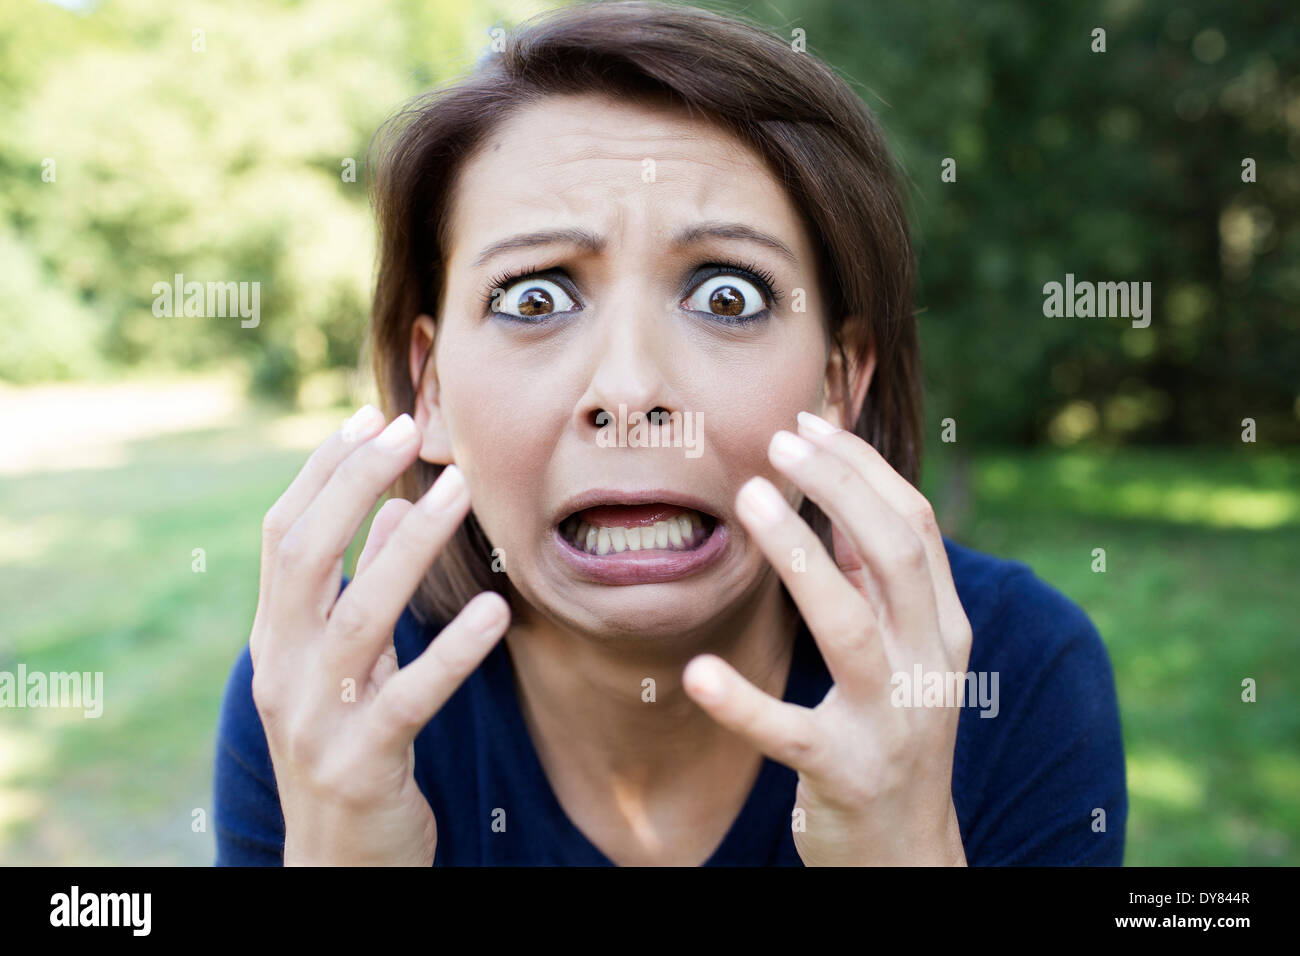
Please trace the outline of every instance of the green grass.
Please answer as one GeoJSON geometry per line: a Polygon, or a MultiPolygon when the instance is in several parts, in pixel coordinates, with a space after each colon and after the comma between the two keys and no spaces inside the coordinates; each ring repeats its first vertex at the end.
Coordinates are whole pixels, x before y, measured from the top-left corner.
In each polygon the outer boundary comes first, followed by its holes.
{"type": "MultiPolygon", "coordinates": [[[[1300,715],[1293,695],[1300,671],[1296,642],[1296,561],[1300,554],[1300,455],[1240,446],[1240,450],[998,453],[980,455],[974,474],[971,511],[954,531],[958,539],[981,550],[1023,561],[1088,612],[1106,642],[1115,669],[1128,766],[1130,809],[1126,865],[1294,865],[1300,861],[1300,715]],[[1256,681],[1257,702],[1242,702],[1242,680],[1256,681]],[[1105,548],[1106,572],[1093,572],[1093,549],[1105,548]]],[[[933,485],[940,486],[947,462],[939,460],[933,485]]]]}
{"type": "MultiPolygon", "coordinates": [[[[98,721],[56,710],[0,710],[0,861],[11,864],[209,864],[212,858],[211,775],[216,720],[225,678],[248,633],[256,602],[261,516],[299,469],[309,449],[276,445],[265,418],[252,418],[246,427],[192,433],[133,443],[120,467],[0,477],[0,669],[104,671],[106,707],[98,721]],[[208,833],[191,831],[195,808],[208,813],[208,833]],[[206,549],[206,573],[191,570],[193,548],[206,549]]],[[[1300,677],[1295,641],[1295,559],[1300,553],[1300,457],[1276,452],[981,452],[973,471],[971,506],[949,531],[976,549],[1024,561],[1088,612],[1105,638],[1115,665],[1129,765],[1130,811],[1126,864],[1294,864],[1300,861],[1300,715],[1292,691],[1300,677]],[[1240,702],[1243,677],[1257,680],[1258,703],[1240,702]],[[1106,549],[1107,572],[1092,572],[1093,548],[1106,549]]],[[[932,447],[924,488],[944,516],[945,455],[932,447]]],[[[321,439],[343,412],[320,419],[321,439]]]]}
{"type": "MultiPolygon", "coordinates": [[[[267,420],[254,418],[245,428],[191,433],[131,444],[129,461],[123,467],[0,478],[0,514],[6,515],[0,586],[0,669],[14,670],[19,660],[31,671],[103,671],[104,713],[97,720],[60,710],[0,710],[0,859],[7,863],[66,864],[208,864],[212,860],[211,776],[216,724],[225,677],[248,635],[256,605],[262,516],[302,466],[310,449],[279,449],[267,435],[267,420]],[[194,832],[190,824],[196,807],[208,815],[208,832],[194,832]],[[193,571],[195,548],[204,548],[206,571],[193,571]]],[[[342,416],[322,415],[315,429],[322,440],[342,416]]]]}

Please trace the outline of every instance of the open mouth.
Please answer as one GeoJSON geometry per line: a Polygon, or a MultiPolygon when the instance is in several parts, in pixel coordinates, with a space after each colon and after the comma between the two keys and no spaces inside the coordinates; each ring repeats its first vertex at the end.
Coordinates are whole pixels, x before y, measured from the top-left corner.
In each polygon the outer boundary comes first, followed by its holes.
{"type": "Polygon", "coordinates": [[[561,515],[552,532],[558,558],[576,578],[594,583],[615,586],[666,583],[697,575],[720,562],[727,553],[730,534],[724,518],[704,510],[705,500],[667,489],[607,489],[592,489],[570,500],[556,512],[561,515]]]}
{"type": "Polygon", "coordinates": [[[689,552],[699,550],[711,537],[718,524],[717,517],[702,511],[666,503],[629,505],[602,505],[573,512],[559,524],[559,533],[576,550],[591,555],[621,554],[627,552],[689,552]]]}

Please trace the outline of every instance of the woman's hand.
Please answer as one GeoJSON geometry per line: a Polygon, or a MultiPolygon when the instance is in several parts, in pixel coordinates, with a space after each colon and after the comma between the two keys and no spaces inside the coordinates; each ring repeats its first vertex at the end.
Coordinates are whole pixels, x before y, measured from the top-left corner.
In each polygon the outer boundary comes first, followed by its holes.
{"type": "Polygon", "coordinates": [[[716,720],[799,774],[793,822],[795,847],[805,865],[966,865],[950,787],[960,707],[893,706],[891,676],[902,672],[910,682],[917,664],[927,674],[966,673],[973,633],[956,592],[941,537],[928,501],[864,440],[805,412],[799,415],[801,437],[778,431],[769,449],[770,461],[825,512],[832,522],[834,559],[772,484],[756,476],[741,489],[736,502],[739,519],[784,581],[819,647],[835,685],[813,710],[777,700],[757,688],[716,655],[701,655],[689,663],[683,675],[687,692],[716,720]]]}
{"type": "Polygon", "coordinates": [[[386,502],[374,519],[353,580],[340,596],[344,552],[376,500],[416,458],[420,442],[410,416],[400,415],[385,430],[382,412],[366,405],[320,447],[265,517],[258,607],[250,639],[253,698],[266,734],[285,823],[284,864],[433,864],[437,834],[433,811],[414,780],[414,738],[498,641],[510,617],[506,600],[488,591],[476,596],[415,661],[399,670],[392,635],[394,626],[433,560],[467,514],[470,499],[461,472],[450,465],[416,505],[398,498],[386,502]]]}

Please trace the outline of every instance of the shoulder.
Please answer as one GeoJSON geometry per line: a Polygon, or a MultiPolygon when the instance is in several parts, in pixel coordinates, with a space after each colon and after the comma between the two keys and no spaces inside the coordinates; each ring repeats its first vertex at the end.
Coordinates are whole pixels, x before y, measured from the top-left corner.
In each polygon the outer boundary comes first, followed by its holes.
{"type": "Polygon", "coordinates": [[[1021,562],[984,554],[944,538],[954,582],[973,631],[969,671],[983,678],[991,692],[990,706],[980,710],[967,707],[960,716],[954,766],[954,796],[970,863],[990,865],[1118,865],[1122,860],[1127,804],[1122,732],[1112,666],[1102,637],[1083,609],[1021,562]],[[1098,810],[1106,813],[1098,830],[1098,810]]]}
{"type": "Polygon", "coordinates": [[[1076,602],[1037,575],[1026,563],[985,554],[944,538],[955,585],[973,630],[969,670],[999,675],[1003,715],[1013,724],[1019,719],[1031,719],[1041,728],[1059,721],[1082,727],[1095,721],[1118,722],[1112,666],[1105,643],[1090,617],[1076,602]]]}
{"type": "Polygon", "coordinates": [[[972,627],[972,670],[978,661],[998,660],[1024,673],[1049,666],[1067,652],[1089,658],[1094,663],[1109,661],[1105,646],[1092,620],[1077,603],[1037,575],[1028,564],[979,552],[945,537],[944,542],[958,595],[972,627]]]}

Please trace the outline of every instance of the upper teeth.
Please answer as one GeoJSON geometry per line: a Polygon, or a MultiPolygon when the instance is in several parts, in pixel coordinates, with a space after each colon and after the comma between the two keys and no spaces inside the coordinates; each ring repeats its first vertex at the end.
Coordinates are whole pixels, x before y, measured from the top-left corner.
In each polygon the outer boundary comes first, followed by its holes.
{"type": "Polygon", "coordinates": [[[687,511],[672,518],[656,522],[652,525],[637,527],[609,526],[596,526],[574,517],[568,518],[562,529],[567,539],[577,547],[593,554],[621,553],[626,550],[635,551],[646,549],[688,550],[694,547],[703,525],[700,515],[693,511],[687,511]]]}

